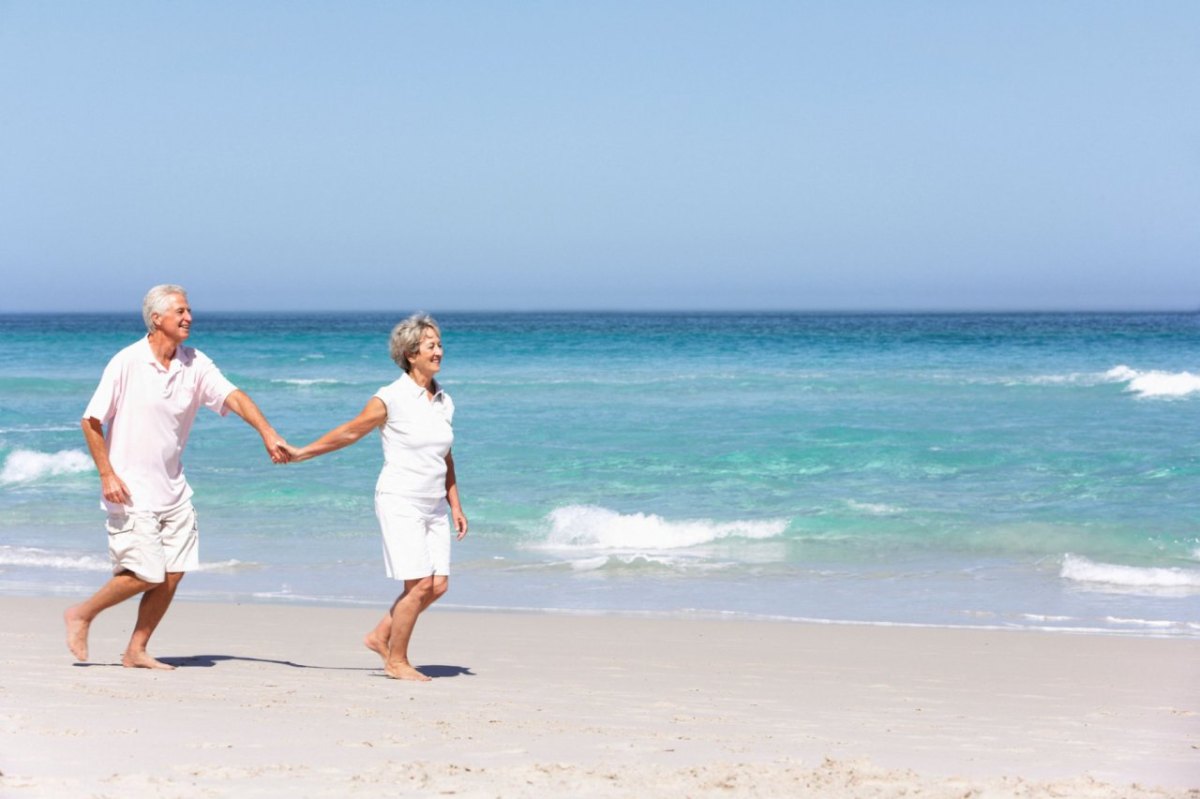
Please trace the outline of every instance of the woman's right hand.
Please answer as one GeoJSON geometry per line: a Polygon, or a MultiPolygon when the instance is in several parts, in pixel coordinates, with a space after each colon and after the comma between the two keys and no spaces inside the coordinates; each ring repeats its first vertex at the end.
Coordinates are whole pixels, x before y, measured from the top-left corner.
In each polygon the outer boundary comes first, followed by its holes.
{"type": "Polygon", "coordinates": [[[309,459],[313,456],[306,452],[306,447],[298,447],[281,441],[278,446],[289,454],[289,462],[301,462],[309,459]]]}

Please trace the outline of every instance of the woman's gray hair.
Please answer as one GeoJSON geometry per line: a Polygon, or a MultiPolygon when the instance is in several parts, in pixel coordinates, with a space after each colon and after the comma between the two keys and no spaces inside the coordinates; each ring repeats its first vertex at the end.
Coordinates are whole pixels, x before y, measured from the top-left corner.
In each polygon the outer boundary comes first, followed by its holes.
{"type": "Polygon", "coordinates": [[[152,318],[154,314],[164,314],[168,309],[167,301],[170,296],[179,295],[187,299],[187,291],[181,286],[173,284],[161,284],[150,289],[144,297],[142,311],[144,320],[148,333],[153,333],[155,328],[152,318]]]}
{"type": "Polygon", "coordinates": [[[407,373],[412,368],[408,357],[417,353],[424,331],[432,328],[440,337],[440,329],[436,321],[430,315],[423,313],[416,313],[394,326],[389,339],[391,358],[407,373]]]}

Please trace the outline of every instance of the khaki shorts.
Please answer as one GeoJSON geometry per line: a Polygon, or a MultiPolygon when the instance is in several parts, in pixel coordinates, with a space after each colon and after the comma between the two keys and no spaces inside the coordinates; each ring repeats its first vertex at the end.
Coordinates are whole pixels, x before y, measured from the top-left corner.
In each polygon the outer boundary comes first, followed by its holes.
{"type": "Polygon", "coordinates": [[[382,533],[385,567],[388,578],[399,580],[412,580],[432,576],[448,576],[450,563],[451,528],[448,516],[449,507],[445,498],[429,499],[411,498],[393,494],[376,493],[375,506],[382,533]]]}
{"type": "Polygon", "coordinates": [[[198,551],[198,517],[190,501],[164,512],[140,512],[110,514],[106,523],[113,574],[130,571],[145,582],[158,583],[164,582],[166,573],[191,571],[199,566],[198,551]]]}

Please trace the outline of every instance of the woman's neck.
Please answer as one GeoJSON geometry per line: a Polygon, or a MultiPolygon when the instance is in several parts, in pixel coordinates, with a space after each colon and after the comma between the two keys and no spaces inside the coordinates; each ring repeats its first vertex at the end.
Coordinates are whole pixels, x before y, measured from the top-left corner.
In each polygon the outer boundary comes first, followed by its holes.
{"type": "Polygon", "coordinates": [[[412,369],[408,374],[415,384],[423,388],[431,394],[435,392],[436,388],[436,378],[431,374],[422,373],[412,369]]]}

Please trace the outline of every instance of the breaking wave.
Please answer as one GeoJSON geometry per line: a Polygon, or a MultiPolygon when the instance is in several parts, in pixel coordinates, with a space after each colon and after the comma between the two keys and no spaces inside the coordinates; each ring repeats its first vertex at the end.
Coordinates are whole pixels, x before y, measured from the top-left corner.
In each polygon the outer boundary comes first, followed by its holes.
{"type": "Polygon", "coordinates": [[[1126,590],[1133,589],[1179,593],[1200,593],[1200,569],[1188,569],[1173,567],[1141,567],[1095,562],[1084,557],[1067,554],[1064,558],[1060,574],[1063,579],[1075,582],[1108,586],[1126,590]]]}
{"type": "Polygon", "coordinates": [[[24,483],[36,481],[45,477],[91,471],[95,468],[88,454],[81,450],[63,450],[53,453],[46,453],[23,449],[16,449],[9,454],[0,473],[0,483],[24,483]]]}
{"type": "Polygon", "coordinates": [[[1127,391],[1137,394],[1141,398],[1179,398],[1200,393],[1200,375],[1186,372],[1140,371],[1124,365],[1118,365],[1104,374],[1105,378],[1110,381],[1127,383],[1127,391]]]}
{"type": "Polygon", "coordinates": [[[544,546],[555,548],[665,550],[691,547],[729,538],[758,539],[773,538],[782,535],[788,525],[788,520],[760,520],[721,522],[703,519],[695,520],[669,521],[657,515],[640,513],[622,514],[602,507],[587,505],[570,505],[553,510],[547,517],[550,527],[544,546]]]}

